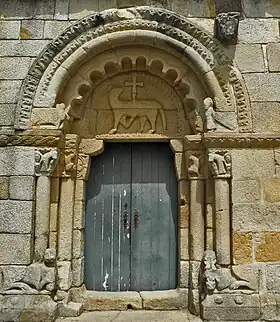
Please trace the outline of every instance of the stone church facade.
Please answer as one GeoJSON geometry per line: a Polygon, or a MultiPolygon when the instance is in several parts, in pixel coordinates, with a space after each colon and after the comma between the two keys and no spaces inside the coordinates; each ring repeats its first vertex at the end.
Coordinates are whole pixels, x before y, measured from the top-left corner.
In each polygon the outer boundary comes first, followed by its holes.
{"type": "MultiPolygon", "coordinates": [[[[280,96],[279,91],[280,69],[279,21],[280,7],[273,1],[200,1],[194,0],[154,1],[85,1],[67,0],[26,2],[14,0],[0,3],[0,126],[0,321],[53,321],[59,316],[79,316],[83,311],[100,310],[152,309],[159,310],[187,309],[205,321],[280,321],[280,284],[280,96]],[[92,242],[93,235],[87,227],[101,214],[95,208],[88,191],[94,184],[95,160],[106,154],[110,146],[130,144],[137,147],[143,145],[164,144],[172,153],[175,183],[171,188],[176,194],[173,219],[175,242],[170,251],[175,257],[168,274],[176,280],[171,287],[140,287],[124,289],[119,286],[109,288],[110,274],[101,267],[102,290],[88,286],[85,265],[95,278],[97,274],[90,265],[100,256],[103,266],[103,236],[108,228],[101,221],[102,241],[92,242]],[[99,255],[90,255],[87,247],[101,249],[99,255]]],[[[126,194],[125,189],[119,203],[120,211],[116,215],[127,228],[126,234],[121,234],[121,223],[115,232],[119,249],[122,239],[129,241],[134,229],[141,227],[141,207],[130,216],[121,202],[126,194]]],[[[164,242],[170,242],[169,231],[162,231],[164,242]]],[[[141,170],[154,172],[147,165],[141,170]]],[[[144,274],[144,266],[141,262],[140,274],[144,274]]],[[[137,175],[140,163],[135,162],[137,175]]],[[[111,261],[115,251],[112,245],[111,261]]],[[[118,257],[126,255],[119,250],[118,257]]]]}

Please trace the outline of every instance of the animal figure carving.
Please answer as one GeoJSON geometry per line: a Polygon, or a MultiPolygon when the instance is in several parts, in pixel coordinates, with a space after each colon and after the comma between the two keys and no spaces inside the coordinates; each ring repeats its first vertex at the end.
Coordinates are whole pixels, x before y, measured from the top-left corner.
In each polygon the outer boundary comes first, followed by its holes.
{"type": "Polygon", "coordinates": [[[144,131],[144,127],[147,121],[150,123],[151,128],[148,133],[154,133],[156,129],[156,121],[159,113],[162,120],[163,128],[165,131],[167,126],[166,121],[166,117],[161,104],[155,100],[121,100],[119,97],[124,90],[121,88],[113,88],[109,93],[109,103],[112,110],[114,114],[114,124],[113,128],[110,132],[111,135],[117,132],[118,125],[120,124],[127,129],[132,125],[136,118],[138,118],[140,123],[140,128],[138,132],[142,133],[144,131]]]}

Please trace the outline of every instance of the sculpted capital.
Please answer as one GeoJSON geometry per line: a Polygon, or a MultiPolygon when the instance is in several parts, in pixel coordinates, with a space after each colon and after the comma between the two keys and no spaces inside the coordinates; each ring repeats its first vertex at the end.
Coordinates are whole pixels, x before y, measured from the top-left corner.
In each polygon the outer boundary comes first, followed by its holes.
{"type": "Polygon", "coordinates": [[[58,151],[54,149],[39,149],[35,150],[35,175],[38,176],[50,176],[54,169],[57,163],[58,159],[58,151]]]}

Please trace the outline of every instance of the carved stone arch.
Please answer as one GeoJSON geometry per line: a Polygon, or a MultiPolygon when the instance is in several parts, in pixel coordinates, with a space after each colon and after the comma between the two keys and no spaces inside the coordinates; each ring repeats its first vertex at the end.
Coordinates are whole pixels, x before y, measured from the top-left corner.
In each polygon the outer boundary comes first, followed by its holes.
{"type": "MultiPolygon", "coordinates": [[[[51,125],[61,129],[65,116],[69,119],[79,118],[71,108],[72,104],[77,106],[84,103],[85,98],[92,88],[92,82],[81,77],[79,85],[74,91],[74,95],[66,106],[57,103],[65,103],[60,100],[62,89],[68,86],[67,81],[77,74],[78,68],[99,54],[117,50],[123,46],[142,46],[164,51],[172,55],[189,67],[199,78],[201,82],[205,87],[206,96],[213,98],[215,111],[218,117],[218,122],[223,125],[218,131],[228,131],[251,132],[251,121],[250,106],[246,88],[239,72],[232,61],[225,55],[220,44],[205,32],[183,17],[167,10],[147,7],[139,7],[137,8],[107,10],[101,13],[94,14],[79,21],[68,28],[65,32],[50,43],[33,64],[23,84],[18,104],[16,129],[23,130],[28,128],[32,110],[34,108],[33,112],[40,108],[42,113],[47,109],[52,109],[45,114],[51,114],[55,121],[50,121],[51,125]],[[227,125],[224,121],[229,116],[233,118],[237,116],[238,129],[227,125]]],[[[162,66],[162,73],[172,78],[175,85],[177,85],[179,75],[176,69],[167,69],[162,66]]]]}

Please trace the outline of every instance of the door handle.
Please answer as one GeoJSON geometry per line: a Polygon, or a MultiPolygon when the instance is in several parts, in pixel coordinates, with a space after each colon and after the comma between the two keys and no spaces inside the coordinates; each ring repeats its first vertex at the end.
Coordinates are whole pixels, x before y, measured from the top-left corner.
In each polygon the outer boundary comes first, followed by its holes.
{"type": "Polygon", "coordinates": [[[139,213],[135,207],[134,212],[134,229],[137,229],[139,226],[139,213]]]}

